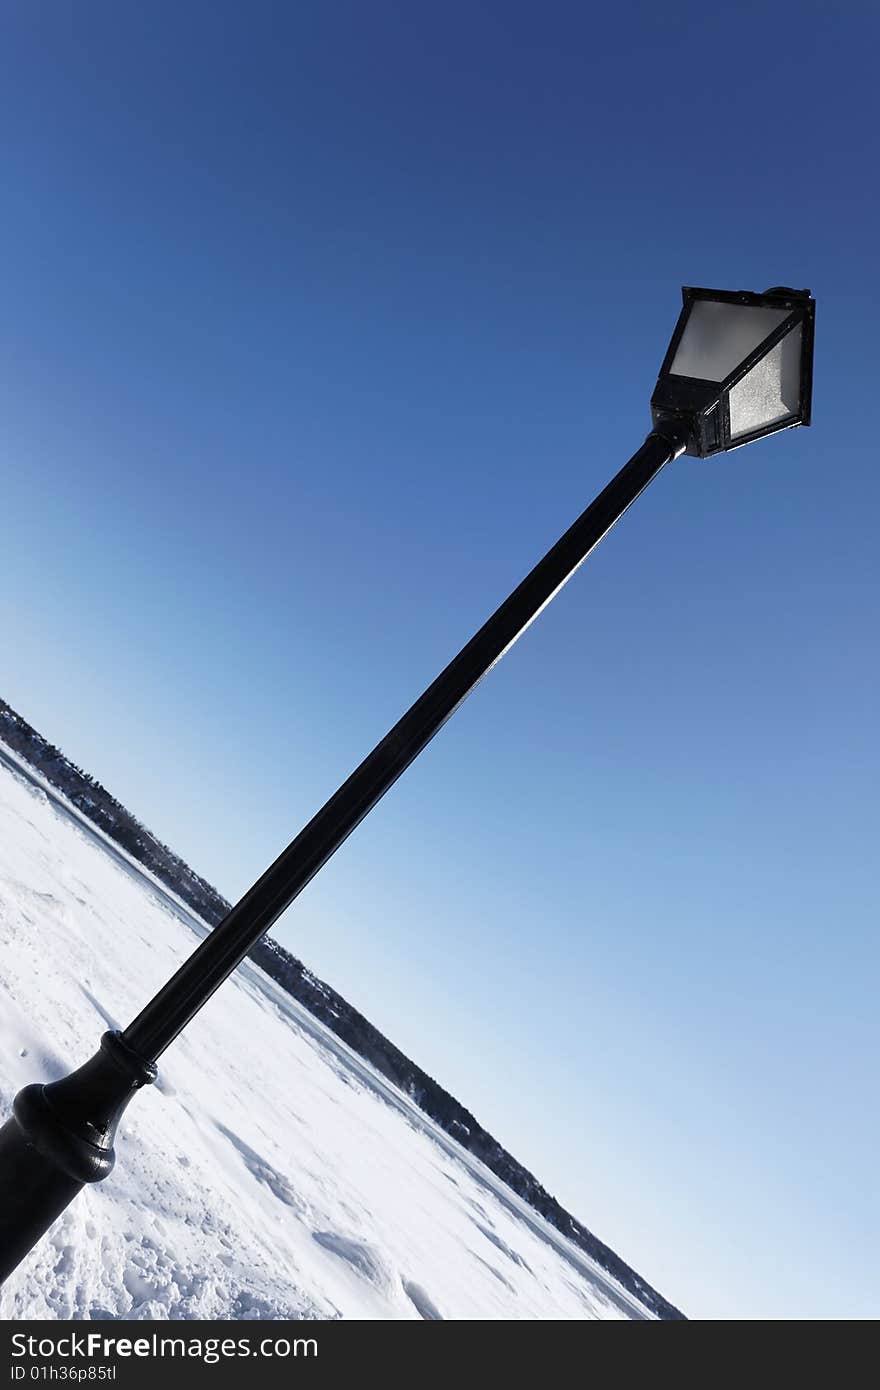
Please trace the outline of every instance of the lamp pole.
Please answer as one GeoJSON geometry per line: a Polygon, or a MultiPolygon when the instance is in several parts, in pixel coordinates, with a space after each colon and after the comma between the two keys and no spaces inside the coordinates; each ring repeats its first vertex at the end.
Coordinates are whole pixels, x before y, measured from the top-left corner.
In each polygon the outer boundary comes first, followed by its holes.
{"type": "Polygon", "coordinates": [[[0,1281],[6,1278],[83,1187],[106,1177],[114,1166],[114,1133],[124,1110],[138,1088],[155,1080],[157,1059],[436,734],[472,690],[523,633],[663,467],[686,450],[688,431],[681,421],[659,419],[642,446],[261,877],[122,1033],[104,1033],[98,1053],[68,1077],[48,1085],[29,1085],[15,1097],[13,1115],[0,1130],[0,1281]]]}

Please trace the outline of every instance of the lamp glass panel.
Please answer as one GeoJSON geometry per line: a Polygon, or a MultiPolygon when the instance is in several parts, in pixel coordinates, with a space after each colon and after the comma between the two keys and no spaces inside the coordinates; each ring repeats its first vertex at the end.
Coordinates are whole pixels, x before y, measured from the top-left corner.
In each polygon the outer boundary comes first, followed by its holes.
{"type": "Polygon", "coordinates": [[[800,412],[802,325],[798,324],[729,391],[730,431],[732,439],[792,417],[796,417],[800,412]]]}
{"type": "Polygon", "coordinates": [[[721,383],[788,315],[791,310],[769,306],[756,306],[698,299],[692,302],[682,337],[669,370],[671,375],[691,377],[721,383]]]}

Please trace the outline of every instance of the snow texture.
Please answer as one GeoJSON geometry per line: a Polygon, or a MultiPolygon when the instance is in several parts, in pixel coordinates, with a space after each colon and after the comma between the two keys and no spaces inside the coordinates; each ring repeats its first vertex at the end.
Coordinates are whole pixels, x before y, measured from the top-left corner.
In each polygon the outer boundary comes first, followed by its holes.
{"type": "MultiPolygon", "coordinates": [[[[649,1312],[253,965],[245,964],[162,1058],[159,1082],[137,1095],[120,1128],[117,1168],[105,1183],[86,1188],[2,1289],[0,1316],[6,1319],[521,1319],[649,1318],[649,1312]]],[[[58,1078],[93,1054],[102,1030],[124,1026],[208,929],[187,909],[5,749],[0,748],[0,1103],[4,1120],[20,1086],[58,1078]]]]}

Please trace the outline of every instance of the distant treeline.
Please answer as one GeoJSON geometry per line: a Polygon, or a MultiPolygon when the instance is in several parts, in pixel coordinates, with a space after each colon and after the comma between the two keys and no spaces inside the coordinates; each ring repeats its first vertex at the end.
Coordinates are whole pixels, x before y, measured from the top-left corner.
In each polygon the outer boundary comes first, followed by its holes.
{"type": "MultiPolygon", "coordinates": [[[[625,1262],[573,1217],[449,1093],[411,1061],[333,989],[313,976],[304,965],[268,935],[249,953],[252,961],[402,1092],[463,1147],[478,1158],[515,1193],[663,1320],[684,1319],[684,1315],[641,1279],[625,1262]]],[[[214,927],[230,909],[230,903],[157,838],[95,780],[69,760],[0,699],[0,740],[24,759],[81,812],[184,901],[208,924],[214,927]]]]}

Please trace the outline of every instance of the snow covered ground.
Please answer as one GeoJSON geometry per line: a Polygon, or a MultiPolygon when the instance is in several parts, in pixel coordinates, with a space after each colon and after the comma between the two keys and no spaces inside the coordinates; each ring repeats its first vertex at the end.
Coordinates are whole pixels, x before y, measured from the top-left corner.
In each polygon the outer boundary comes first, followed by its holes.
{"type": "MultiPolygon", "coordinates": [[[[159,1082],[136,1096],[120,1129],[117,1169],[106,1183],[86,1189],[6,1284],[0,1297],[2,1318],[153,1319],[207,1318],[520,1319],[645,1318],[650,1314],[256,968],[248,964],[230,980],[162,1060],[159,1082]]],[[[124,1026],[207,930],[188,911],[0,747],[0,1109],[5,1120],[16,1090],[31,1081],[56,1079],[93,1053],[102,1030],[124,1026]]]]}

